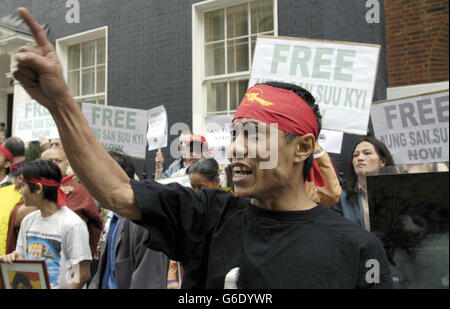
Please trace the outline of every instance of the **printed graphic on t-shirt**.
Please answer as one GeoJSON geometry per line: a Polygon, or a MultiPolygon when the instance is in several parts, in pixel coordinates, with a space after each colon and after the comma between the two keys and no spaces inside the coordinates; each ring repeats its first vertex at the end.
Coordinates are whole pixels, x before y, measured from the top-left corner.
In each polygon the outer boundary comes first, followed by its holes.
{"type": "Polygon", "coordinates": [[[26,252],[27,258],[32,259],[45,259],[49,277],[50,283],[53,286],[57,285],[60,273],[61,253],[62,246],[61,245],[61,236],[59,235],[43,233],[39,232],[27,231],[26,236],[26,252]]]}

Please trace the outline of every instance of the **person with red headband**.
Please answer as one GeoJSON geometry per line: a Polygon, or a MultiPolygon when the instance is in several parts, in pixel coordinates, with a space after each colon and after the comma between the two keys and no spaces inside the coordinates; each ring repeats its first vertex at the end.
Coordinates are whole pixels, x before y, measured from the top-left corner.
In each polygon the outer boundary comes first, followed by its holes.
{"type": "Polygon", "coordinates": [[[93,196],[105,207],[147,228],[150,236],[145,243],[152,249],[162,251],[170,258],[184,264],[183,288],[392,288],[392,280],[383,246],[375,235],[360,228],[339,215],[309,199],[305,191],[305,180],[314,182],[316,186],[327,186],[313,158],[313,152],[320,128],[317,117],[318,107],[308,99],[309,93],[296,86],[257,85],[248,89],[236,113],[233,123],[233,137],[229,155],[234,174],[233,179],[236,197],[221,190],[203,189],[197,192],[175,183],[164,185],[151,180],[137,181],[130,179],[96,139],[76,102],[71,95],[63,76],[62,69],[54,48],[37,22],[26,9],[22,8],[17,11],[29,27],[38,47],[21,47],[15,58],[19,68],[12,73],[31,96],[49,110],[54,119],[71,166],[93,196]]]}
{"type": "MultiPolygon", "coordinates": [[[[80,216],[87,225],[89,233],[89,242],[92,255],[95,256],[97,250],[97,246],[103,229],[103,223],[98,209],[94,200],[83,185],[70,178],[65,185],[61,187],[64,192],[67,196],[67,202],[66,206],[80,216]]],[[[63,177],[70,176],[75,176],[69,172],[69,164],[65,153],[63,147],[53,147],[44,151],[41,155],[41,159],[51,161],[59,167],[63,177]]]]}
{"type": "Polygon", "coordinates": [[[185,160],[187,154],[189,150],[188,145],[189,147],[190,140],[193,134],[190,130],[185,130],[187,131],[182,131],[178,138],[179,142],[178,149],[181,155],[181,157],[172,162],[168,168],[163,172],[164,156],[160,149],[156,152],[155,159],[155,174],[154,179],[168,178],[177,172],[181,169],[183,169],[187,167],[185,160]]]}
{"type": "Polygon", "coordinates": [[[4,143],[4,147],[8,149],[12,155],[13,159],[12,164],[10,168],[10,173],[13,177],[14,176],[16,171],[25,161],[25,145],[21,138],[12,136],[14,137],[9,137],[4,143]]]}
{"type": "Polygon", "coordinates": [[[9,181],[9,177],[8,173],[12,164],[14,160],[12,153],[5,147],[1,145],[0,146],[0,188],[6,186],[10,185],[13,183],[9,181]]]}
{"type": "Polygon", "coordinates": [[[45,259],[48,271],[51,288],[56,289],[60,288],[81,289],[90,277],[90,263],[92,259],[89,244],[89,236],[87,227],[83,220],[66,206],[66,198],[60,186],[66,181],[62,177],[58,166],[52,162],[43,160],[24,163],[17,172],[18,179],[17,188],[23,196],[25,204],[37,206],[38,210],[27,215],[22,221],[15,251],[9,254],[0,257],[0,261],[11,264],[20,259],[45,259]]]}

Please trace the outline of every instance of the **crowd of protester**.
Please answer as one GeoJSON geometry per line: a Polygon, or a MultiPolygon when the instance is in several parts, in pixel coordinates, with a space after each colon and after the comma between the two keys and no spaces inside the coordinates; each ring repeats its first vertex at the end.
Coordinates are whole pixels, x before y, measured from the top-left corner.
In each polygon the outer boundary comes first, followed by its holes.
{"type": "MultiPolygon", "coordinates": [[[[389,150],[382,142],[371,136],[362,137],[353,147],[350,172],[342,182],[332,158],[316,142],[322,125],[320,112],[313,96],[303,88],[294,85],[272,82],[255,86],[264,89],[265,100],[278,103],[270,108],[247,102],[240,105],[234,118],[230,165],[221,166],[210,156],[209,145],[205,138],[192,132],[182,132],[179,137],[180,157],[168,163],[160,150],[156,151],[154,180],[139,180],[132,158],[122,151],[111,149],[107,152],[90,135],[86,135],[86,144],[75,137],[88,131],[82,124],[75,129],[64,123],[58,130],[66,132],[61,139],[42,138],[38,141],[42,154],[30,162],[25,159],[25,143],[18,137],[7,137],[3,130],[0,134],[0,262],[9,263],[22,259],[45,259],[52,288],[126,289],[137,288],[175,289],[182,288],[282,288],[305,287],[362,288],[391,288],[393,284],[385,251],[379,239],[371,232],[367,192],[366,175],[377,175],[382,168],[395,165],[389,150]],[[248,158],[250,132],[243,132],[242,125],[264,125],[277,119],[280,139],[277,166],[271,169],[259,169],[256,164],[264,160],[248,158]],[[367,259],[379,260],[381,273],[379,282],[367,282],[364,271],[367,259]],[[175,184],[162,185],[157,180],[189,177],[191,189],[175,184]],[[76,280],[66,274],[77,272],[76,280]]],[[[24,84],[26,90],[48,109],[55,110],[48,99],[41,98],[45,91],[18,73],[14,76],[24,84]]],[[[34,33],[42,53],[53,51],[52,46],[38,29],[30,14],[22,10],[21,15],[34,33]]],[[[56,74],[52,85],[65,82],[60,76],[47,67],[22,60],[22,65],[42,74],[56,74]]],[[[71,98],[61,94],[60,106],[72,107],[71,98]]],[[[58,61],[52,57],[35,61],[58,61]]],[[[33,53],[26,46],[20,52],[33,53]]],[[[79,114],[73,113],[70,117],[78,120],[79,114]]],[[[74,120],[67,123],[83,123],[74,120]]]]}

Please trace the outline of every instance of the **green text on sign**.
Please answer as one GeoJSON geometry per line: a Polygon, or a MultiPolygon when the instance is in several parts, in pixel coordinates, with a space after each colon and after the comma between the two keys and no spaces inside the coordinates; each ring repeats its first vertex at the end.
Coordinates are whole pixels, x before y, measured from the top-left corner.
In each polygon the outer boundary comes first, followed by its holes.
{"type": "Polygon", "coordinates": [[[98,107],[94,106],[92,109],[92,124],[95,125],[97,124],[97,120],[101,121],[102,126],[106,126],[125,129],[134,130],[136,129],[136,117],[137,113],[134,111],[127,111],[114,109],[110,109],[102,107],[98,107]]]}
{"type": "Polygon", "coordinates": [[[354,63],[353,61],[356,55],[356,51],[354,50],[337,49],[329,48],[319,48],[313,49],[306,46],[294,46],[282,44],[276,44],[274,47],[273,57],[271,69],[271,73],[277,73],[279,64],[284,63],[288,63],[289,53],[291,54],[290,68],[289,73],[292,76],[297,76],[298,69],[302,77],[308,77],[330,80],[347,81],[352,82],[352,74],[344,73],[343,69],[353,70],[354,63]],[[310,72],[307,65],[312,61],[313,67],[312,71],[310,72]],[[331,68],[331,71],[325,71],[326,67],[331,68]],[[334,64],[333,61],[334,57],[336,59],[334,64]]]}

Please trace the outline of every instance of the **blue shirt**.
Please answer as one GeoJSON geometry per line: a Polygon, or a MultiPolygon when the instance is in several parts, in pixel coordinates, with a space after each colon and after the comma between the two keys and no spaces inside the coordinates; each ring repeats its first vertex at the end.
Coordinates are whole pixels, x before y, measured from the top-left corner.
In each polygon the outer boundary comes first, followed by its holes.
{"type": "Polygon", "coordinates": [[[359,193],[357,199],[353,202],[347,201],[347,193],[343,190],[342,190],[339,202],[333,206],[333,210],[339,213],[346,218],[360,226],[361,228],[365,229],[364,218],[364,212],[361,197],[361,193],[359,187],[358,190],[359,193]]]}
{"type": "Polygon", "coordinates": [[[163,178],[168,178],[173,174],[182,168],[183,168],[183,163],[182,158],[179,158],[172,163],[167,170],[163,172],[162,177],[163,178]]]}
{"type": "Polygon", "coordinates": [[[102,280],[102,284],[101,289],[117,289],[117,284],[116,284],[114,272],[115,268],[115,243],[119,224],[122,218],[119,214],[114,214],[111,219],[108,235],[107,244],[107,262],[103,276],[102,280]]]}

